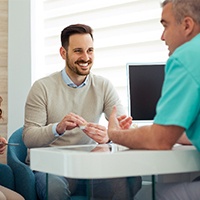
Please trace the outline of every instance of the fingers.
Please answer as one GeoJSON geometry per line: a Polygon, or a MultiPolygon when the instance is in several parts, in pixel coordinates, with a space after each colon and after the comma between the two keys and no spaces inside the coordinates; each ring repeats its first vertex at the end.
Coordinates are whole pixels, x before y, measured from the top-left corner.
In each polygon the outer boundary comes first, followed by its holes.
{"type": "Polygon", "coordinates": [[[0,143],[7,143],[7,141],[4,137],[0,137],[0,143]]]}
{"type": "Polygon", "coordinates": [[[80,116],[76,114],[72,113],[70,113],[64,117],[60,123],[59,122],[56,128],[57,133],[60,134],[64,133],[66,130],[70,130],[83,124],[85,124],[88,122],[80,116]]]}
{"type": "Polygon", "coordinates": [[[107,131],[106,127],[101,125],[92,123],[88,123],[84,130],[83,130],[87,135],[98,143],[101,144],[105,143],[109,140],[108,138],[107,131]]]}
{"type": "Polygon", "coordinates": [[[131,116],[127,117],[126,115],[122,115],[122,116],[117,117],[118,120],[121,128],[123,129],[127,129],[130,128],[130,127],[132,123],[132,117],[131,116]]]}
{"type": "Polygon", "coordinates": [[[129,129],[132,123],[132,117],[126,117],[126,118],[120,121],[120,127],[123,129],[129,129]]]}
{"type": "Polygon", "coordinates": [[[110,139],[110,140],[115,141],[115,139],[120,131],[121,130],[125,129],[129,129],[132,123],[132,117],[128,117],[125,115],[124,115],[117,117],[117,110],[115,106],[112,111],[109,119],[108,128],[108,135],[110,139]]]}
{"type": "Polygon", "coordinates": [[[97,124],[92,123],[88,123],[85,128],[84,131],[86,133],[92,135],[104,135],[106,131],[106,128],[104,126],[97,124]]]}
{"type": "Polygon", "coordinates": [[[5,143],[6,145],[7,141],[4,137],[0,137],[0,154],[3,154],[4,153],[6,148],[5,143]]]}
{"type": "Polygon", "coordinates": [[[118,121],[121,121],[127,118],[127,116],[126,115],[122,115],[122,116],[117,117],[118,121]]]}
{"type": "Polygon", "coordinates": [[[76,123],[78,125],[87,124],[87,121],[85,119],[78,115],[73,113],[69,113],[66,117],[65,115],[67,121],[76,123]]]}
{"type": "Polygon", "coordinates": [[[4,154],[5,150],[6,150],[6,146],[4,144],[4,146],[0,148],[0,154],[4,154]]]}

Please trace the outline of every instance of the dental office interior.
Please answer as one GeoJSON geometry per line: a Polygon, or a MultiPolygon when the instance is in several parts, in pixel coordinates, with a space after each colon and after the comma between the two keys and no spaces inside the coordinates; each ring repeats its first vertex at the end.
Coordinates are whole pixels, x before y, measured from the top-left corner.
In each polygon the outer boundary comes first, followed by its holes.
{"type": "MultiPolygon", "coordinates": [[[[0,95],[3,100],[1,106],[3,117],[0,121],[0,134],[7,138],[17,129],[23,125],[24,121],[24,105],[30,88],[34,81],[40,78],[62,69],[64,64],[59,55],[60,39],[60,33],[63,28],[74,23],[85,23],[92,27],[94,31],[95,61],[92,70],[93,73],[104,76],[110,80],[117,90],[125,108],[129,112],[127,83],[127,63],[147,63],[160,62],[164,63],[168,57],[167,46],[160,40],[162,29],[160,22],[161,9],[159,0],[103,0],[99,1],[93,0],[32,0],[1,0],[0,7],[0,64],[0,95]]],[[[147,199],[151,200],[152,192],[152,176],[143,176],[143,186],[135,199],[141,200],[147,199]]],[[[191,180],[195,176],[194,173],[185,173],[183,174],[175,174],[163,176],[156,176],[156,180],[162,182],[191,180]]],[[[7,163],[6,153],[0,157],[0,163],[7,163]]],[[[106,125],[106,121],[102,118],[100,123],[106,125]]]]}

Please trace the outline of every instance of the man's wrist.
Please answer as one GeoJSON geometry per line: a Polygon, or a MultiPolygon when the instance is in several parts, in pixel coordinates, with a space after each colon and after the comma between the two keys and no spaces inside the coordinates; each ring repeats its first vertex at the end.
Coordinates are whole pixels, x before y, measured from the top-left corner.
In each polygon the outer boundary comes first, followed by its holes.
{"type": "Polygon", "coordinates": [[[57,129],[57,127],[58,123],[54,123],[56,124],[53,124],[52,129],[52,131],[56,138],[57,137],[58,137],[62,135],[64,133],[60,134],[58,133],[56,129],[57,129]]]}

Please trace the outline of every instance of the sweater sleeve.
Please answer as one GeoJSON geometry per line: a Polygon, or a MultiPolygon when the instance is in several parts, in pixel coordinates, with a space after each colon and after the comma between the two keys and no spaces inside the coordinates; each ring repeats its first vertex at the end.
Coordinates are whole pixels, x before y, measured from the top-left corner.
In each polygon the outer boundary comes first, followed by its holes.
{"type": "Polygon", "coordinates": [[[28,95],[25,107],[25,121],[23,135],[23,139],[25,144],[28,148],[49,146],[49,144],[53,142],[56,138],[52,132],[52,128],[53,124],[48,124],[47,126],[47,114],[46,110],[47,102],[47,97],[46,93],[45,88],[41,82],[37,80],[33,85],[28,95]]]}

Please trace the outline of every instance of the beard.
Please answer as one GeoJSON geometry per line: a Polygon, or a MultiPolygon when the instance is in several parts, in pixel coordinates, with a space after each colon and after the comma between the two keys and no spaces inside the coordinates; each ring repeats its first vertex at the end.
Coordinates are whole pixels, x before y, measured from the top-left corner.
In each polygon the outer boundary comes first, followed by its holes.
{"type": "Polygon", "coordinates": [[[90,72],[90,70],[92,66],[91,63],[92,65],[92,60],[85,61],[83,60],[78,60],[74,63],[70,62],[70,60],[67,54],[66,57],[66,67],[68,68],[74,73],[81,76],[85,76],[89,74],[90,72]],[[79,65],[79,63],[88,64],[88,66],[86,70],[82,69],[81,68],[79,65]]]}

